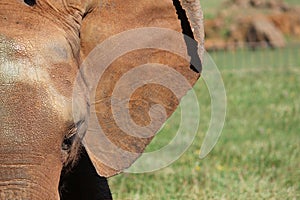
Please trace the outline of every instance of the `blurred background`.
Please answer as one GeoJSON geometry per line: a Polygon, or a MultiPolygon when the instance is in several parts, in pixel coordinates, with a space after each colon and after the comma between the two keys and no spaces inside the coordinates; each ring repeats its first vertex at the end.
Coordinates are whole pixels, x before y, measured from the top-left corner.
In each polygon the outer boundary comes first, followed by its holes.
{"type": "MultiPolygon", "coordinates": [[[[211,100],[205,82],[201,78],[195,87],[201,111],[201,118],[197,136],[188,150],[174,163],[170,166],[155,172],[142,174],[122,174],[114,177],[109,180],[114,199],[119,200],[150,199],[285,199],[300,199],[300,4],[299,0],[201,0],[205,18],[206,49],[216,64],[221,73],[227,93],[227,111],[226,120],[222,134],[214,150],[204,159],[199,159],[200,147],[209,125],[211,114],[211,100]]],[[[180,119],[180,112],[176,112],[169,120],[150,145],[147,151],[153,151],[167,145],[177,132],[180,119]]]]}

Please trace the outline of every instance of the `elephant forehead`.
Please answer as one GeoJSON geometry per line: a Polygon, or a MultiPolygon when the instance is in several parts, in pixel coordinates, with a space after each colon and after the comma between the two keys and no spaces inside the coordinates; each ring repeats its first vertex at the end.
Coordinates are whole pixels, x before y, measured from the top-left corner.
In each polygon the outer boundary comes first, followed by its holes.
{"type": "MultiPolygon", "coordinates": [[[[16,87],[16,83],[23,83],[32,88],[39,88],[48,95],[43,98],[49,99],[47,107],[56,111],[63,121],[69,121],[73,122],[72,109],[72,102],[73,84],[78,70],[77,63],[72,54],[72,51],[68,45],[64,37],[59,35],[55,37],[51,36],[38,45],[38,40],[36,41],[12,35],[8,35],[1,30],[0,35],[0,84],[2,92],[12,87],[16,87]]],[[[77,109],[84,109],[84,106],[81,107],[77,109]]],[[[34,99],[34,96],[29,98],[34,99]]],[[[2,94],[0,97],[4,98],[2,94]]]]}
{"type": "Polygon", "coordinates": [[[7,95],[15,95],[15,98],[19,98],[25,101],[35,101],[38,95],[40,98],[47,99],[47,105],[48,109],[57,112],[60,117],[65,120],[70,120],[71,116],[71,109],[72,103],[71,99],[66,97],[59,92],[51,82],[51,79],[48,72],[41,68],[34,66],[30,65],[31,63],[25,60],[9,60],[0,63],[0,97],[2,100],[9,97],[7,95]],[[9,94],[9,91],[19,86],[19,84],[26,84],[29,91],[34,88],[39,90],[39,92],[31,95],[32,96],[28,95],[31,93],[9,94]]]}

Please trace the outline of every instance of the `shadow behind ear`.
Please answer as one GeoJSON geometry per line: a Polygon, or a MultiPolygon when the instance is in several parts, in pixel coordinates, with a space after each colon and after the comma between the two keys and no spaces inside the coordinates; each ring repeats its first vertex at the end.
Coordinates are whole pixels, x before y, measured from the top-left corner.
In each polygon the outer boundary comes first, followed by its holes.
{"type": "Polygon", "coordinates": [[[112,198],[108,183],[105,177],[100,177],[97,173],[84,147],[82,145],[80,152],[79,158],[77,162],[73,168],[69,169],[69,167],[65,167],[62,171],[60,179],[59,187],[59,191],[61,200],[112,200],[112,198]]]}

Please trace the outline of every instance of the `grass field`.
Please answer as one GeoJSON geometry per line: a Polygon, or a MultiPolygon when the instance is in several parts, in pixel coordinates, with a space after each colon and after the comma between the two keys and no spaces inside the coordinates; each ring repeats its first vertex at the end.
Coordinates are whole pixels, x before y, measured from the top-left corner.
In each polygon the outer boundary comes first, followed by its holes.
{"type": "MultiPolygon", "coordinates": [[[[200,0],[202,7],[205,12],[204,13],[205,18],[207,19],[214,18],[218,12],[222,10],[224,6],[224,2],[225,3],[231,0],[200,0]]],[[[287,4],[300,6],[300,4],[299,0],[283,0],[283,1],[287,3],[287,4]]],[[[277,1],[281,1],[281,0],[277,0],[277,1]]]]}
{"type": "MultiPolygon", "coordinates": [[[[247,53],[254,61],[236,61],[243,63],[235,65],[223,64],[218,59],[225,53],[221,52],[213,54],[217,62],[225,84],[228,101],[226,123],[219,141],[214,150],[203,160],[199,160],[199,150],[210,119],[210,98],[204,82],[200,80],[195,86],[198,96],[201,109],[201,120],[199,130],[194,142],[181,158],[167,168],[155,172],[143,174],[123,174],[109,179],[114,198],[118,200],[149,199],[159,199],[163,200],[172,199],[294,199],[300,199],[300,91],[300,65],[290,64],[279,66],[273,61],[266,67],[254,62],[261,59],[258,52],[248,51],[247,53]]],[[[166,140],[177,130],[178,116],[174,116],[151,145],[149,149],[153,150],[166,144],[166,140]]],[[[268,53],[274,58],[278,58],[276,50],[268,53]]],[[[229,61],[232,57],[230,53],[226,57],[229,61]]],[[[298,63],[296,55],[293,62],[298,63]]],[[[286,52],[282,56],[289,56],[286,52]]]]}

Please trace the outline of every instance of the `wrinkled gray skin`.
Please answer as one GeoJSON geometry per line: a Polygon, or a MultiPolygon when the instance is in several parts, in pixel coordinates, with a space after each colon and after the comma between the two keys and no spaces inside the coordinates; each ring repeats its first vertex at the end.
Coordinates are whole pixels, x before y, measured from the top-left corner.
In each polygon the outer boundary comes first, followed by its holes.
{"type": "MultiPolygon", "coordinates": [[[[80,150],[80,141],[76,139],[77,125],[84,124],[88,109],[87,94],[82,94],[78,97],[81,103],[73,111],[72,106],[72,97],[73,85],[80,63],[96,45],[111,35],[133,28],[147,26],[159,26],[181,31],[181,27],[171,0],[138,1],[128,0],[109,0],[105,1],[97,0],[1,0],[0,5],[0,142],[0,199],[31,199],[36,200],[59,199],[59,185],[61,181],[62,188],[68,188],[69,182],[84,181],[88,184],[100,184],[102,180],[97,174],[105,176],[110,176],[117,172],[108,173],[107,169],[99,164],[94,169],[95,161],[90,159],[84,149],[80,150]],[[96,26],[101,33],[98,38],[93,38],[93,30],[92,25],[96,26]],[[61,177],[61,173],[68,174],[73,166],[77,175],[73,176],[61,177]],[[90,182],[81,178],[84,171],[91,174],[86,177],[91,177],[90,182]],[[74,113],[79,117],[75,122],[73,118],[74,113]],[[115,23],[109,22],[110,20],[117,19],[115,23]],[[108,20],[109,26],[104,25],[108,20]],[[153,20],[148,21],[151,15],[153,20]],[[109,11],[114,8],[116,12],[109,11]],[[62,184],[62,180],[67,182],[62,184]],[[144,17],[145,12],[148,16],[144,17]]],[[[197,1],[182,1],[188,12],[196,39],[203,39],[199,29],[197,12],[193,8],[197,1]]],[[[109,191],[107,196],[98,194],[89,199],[110,199],[109,191]]],[[[103,189],[103,193],[107,192],[107,186],[100,187],[94,191],[99,192],[99,188],[103,189]]],[[[75,196],[79,199],[85,199],[79,195],[75,196]]],[[[76,186],[69,186],[77,191],[76,186]]],[[[107,184],[103,178],[103,185],[107,184]]],[[[94,192],[89,190],[88,194],[94,192]]],[[[63,198],[67,199],[71,196],[63,198]]]]}

